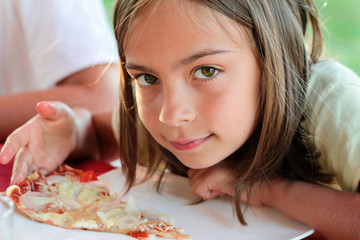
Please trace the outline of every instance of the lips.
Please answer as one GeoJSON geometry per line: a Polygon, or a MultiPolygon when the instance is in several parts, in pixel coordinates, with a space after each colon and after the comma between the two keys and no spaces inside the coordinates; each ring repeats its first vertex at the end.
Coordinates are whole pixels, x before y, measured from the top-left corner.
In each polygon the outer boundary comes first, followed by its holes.
{"type": "Polygon", "coordinates": [[[190,150],[195,148],[199,146],[209,139],[212,136],[210,135],[205,137],[193,140],[188,140],[174,141],[170,141],[170,143],[176,150],[183,151],[190,150]]]}

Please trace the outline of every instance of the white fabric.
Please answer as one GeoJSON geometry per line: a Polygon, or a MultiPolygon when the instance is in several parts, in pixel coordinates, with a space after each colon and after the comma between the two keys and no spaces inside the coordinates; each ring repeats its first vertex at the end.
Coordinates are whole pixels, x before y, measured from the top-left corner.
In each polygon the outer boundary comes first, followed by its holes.
{"type": "Polygon", "coordinates": [[[321,151],[322,155],[320,159],[321,164],[327,169],[334,170],[337,175],[337,181],[342,189],[348,191],[356,191],[360,180],[360,78],[353,72],[339,63],[331,60],[326,60],[314,65],[309,83],[308,92],[309,100],[306,106],[306,111],[309,115],[305,125],[311,133],[315,135],[315,143],[317,148],[321,151]]]}
{"type": "Polygon", "coordinates": [[[24,91],[45,89],[55,85],[60,80],[67,76],[80,70],[94,65],[112,62],[118,62],[116,43],[107,19],[102,0],[0,0],[0,95],[16,93],[24,91]]]}

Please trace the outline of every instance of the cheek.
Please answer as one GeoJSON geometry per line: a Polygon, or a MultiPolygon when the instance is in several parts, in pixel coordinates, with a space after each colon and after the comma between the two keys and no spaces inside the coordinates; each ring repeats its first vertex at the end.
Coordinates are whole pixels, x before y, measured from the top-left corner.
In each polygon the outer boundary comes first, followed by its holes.
{"type": "Polygon", "coordinates": [[[154,103],[150,103],[143,98],[142,98],[140,94],[140,97],[137,97],[136,100],[137,111],[140,119],[146,129],[152,134],[153,134],[154,129],[156,126],[157,121],[158,123],[158,112],[156,107],[154,103]]]}
{"type": "Polygon", "coordinates": [[[152,114],[149,114],[149,112],[147,108],[142,104],[140,103],[142,102],[137,101],[137,109],[139,117],[144,126],[148,129],[148,126],[152,124],[149,123],[152,122],[152,114]]]}
{"type": "Polygon", "coordinates": [[[256,79],[251,79],[245,83],[237,84],[235,80],[231,87],[223,94],[217,96],[217,100],[214,99],[213,101],[216,111],[212,111],[212,117],[217,120],[212,123],[214,127],[221,125],[222,132],[229,136],[229,139],[235,140],[238,135],[241,139],[249,137],[254,130],[257,124],[259,101],[259,81],[256,79]]]}

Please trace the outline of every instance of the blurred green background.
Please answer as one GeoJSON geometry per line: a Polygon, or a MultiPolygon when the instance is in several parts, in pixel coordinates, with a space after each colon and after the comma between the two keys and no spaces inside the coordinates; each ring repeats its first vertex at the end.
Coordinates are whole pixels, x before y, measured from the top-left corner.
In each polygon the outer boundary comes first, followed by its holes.
{"type": "MultiPolygon", "coordinates": [[[[324,38],[324,56],[335,59],[347,66],[360,75],[360,0],[314,0],[319,10],[324,38]]],[[[109,21],[112,23],[112,15],[114,0],[103,0],[105,8],[108,14],[109,21]]]]}
{"type": "Polygon", "coordinates": [[[360,0],[315,0],[319,10],[324,38],[324,56],[334,58],[350,68],[360,75],[360,13],[359,15],[360,7],[360,0]]]}

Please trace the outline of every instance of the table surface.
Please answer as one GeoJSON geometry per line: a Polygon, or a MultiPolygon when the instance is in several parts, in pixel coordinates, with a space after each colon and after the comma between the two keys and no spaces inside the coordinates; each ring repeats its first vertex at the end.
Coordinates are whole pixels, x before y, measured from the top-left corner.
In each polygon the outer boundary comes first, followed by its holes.
{"type": "MultiPolygon", "coordinates": [[[[82,160],[84,161],[71,162],[67,162],[70,166],[81,169],[86,170],[93,170],[98,176],[107,172],[115,168],[117,168],[108,163],[98,161],[90,160],[82,160]]],[[[4,165],[0,165],[0,191],[5,191],[9,183],[11,175],[11,171],[13,163],[13,162],[8,163],[10,164],[4,165]]],[[[302,239],[305,240],[325,240],[321,235],[316,232],[311,235],[304,238],[302,239]]]]}

